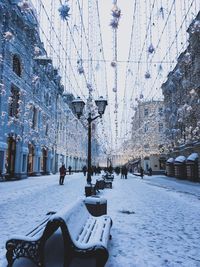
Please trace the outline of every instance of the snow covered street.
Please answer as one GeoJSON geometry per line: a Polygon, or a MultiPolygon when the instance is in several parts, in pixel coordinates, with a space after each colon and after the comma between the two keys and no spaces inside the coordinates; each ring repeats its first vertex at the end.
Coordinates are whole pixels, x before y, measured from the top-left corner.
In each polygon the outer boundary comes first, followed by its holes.
{"type": "MultiPolygon", "coordinates": [[[[105,189],[99,194],[107,199],[108,213],[112,218],[113,222],[113,226],[111,231],[112,239],[109,243],[109,249],[110,257],[105,267],[144,267],[148,266],[153,267],[164,266],[173,267],[175,266],[196,267],[200,266],[200,185],[163,176],[145,176],[143,180],[139,177],[129,174],[127,179],[120,179],[120,176],[115,176],[113,184],[113,189],[105,189]]],[[[11,182],[4,182],[0,183],[0,259],[0,266],[2,265],[5,255],[5,241],[14,235],[26,233],[29,228],[40,220],[49,211],[57,211],[63,207],[68,205],[84,195],[85,178],[81,172],[80,174],[66,175],[64,186],[59,186],[58,181],[58,175],[33,177],[23,180],[11,182]]]]}

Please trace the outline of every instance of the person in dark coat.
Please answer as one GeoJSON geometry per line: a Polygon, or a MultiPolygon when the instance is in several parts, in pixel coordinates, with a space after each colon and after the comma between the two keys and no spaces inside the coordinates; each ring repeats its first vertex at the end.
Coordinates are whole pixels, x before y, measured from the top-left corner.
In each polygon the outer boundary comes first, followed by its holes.
{"type": "Polygon", "coordinates": [[[149,167],[148,172],[149,176],[152,176],[152,169],[153,168],[149,167]]]}
{"type": "Polygon", "coordinates": [[[141,166],[140,169],[140,174],[142,180],[144,175],[144,170],[141,166]]]}
{"type": "Polygon", "coordinates": [[[83,171],[84,176],[86,176],[87,169],[86,165],[82,167],[84,168],[82,169],[83,171]]]}
{"type": "Polygon", "coordinates": [[[128,170],[126,166],[124,166],[124,174],[126,180],[127,178],[128,170]]]}
{"type": "Polygon", "coordinates": [[[64,164],[62,164],[62,165],[59,169],[60,175],[59,184],[62,185],[64,184],[64,180],[66,173],[66,169],[64,164]]]}
{"type": "Polygon", "coordinates": [[[72,167],[70,166],[68,167],[69,175],[71,175],[71,173],[72,167]]]}

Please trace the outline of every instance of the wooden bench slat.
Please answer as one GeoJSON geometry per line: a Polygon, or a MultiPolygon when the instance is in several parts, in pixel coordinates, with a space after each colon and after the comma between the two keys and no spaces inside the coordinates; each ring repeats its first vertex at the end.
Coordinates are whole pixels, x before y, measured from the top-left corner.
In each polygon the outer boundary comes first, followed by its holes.
{"type": "Polygon", "coordinates": [[[87,243],[87,241],[89,238],[90,233],[94,227],[96,222],[96,220],[94,220],[91,218],[90,217],[84,226],[82,231],[81,232],[81,233],[78,238],[77,241],[83,243],[87,243]]]}

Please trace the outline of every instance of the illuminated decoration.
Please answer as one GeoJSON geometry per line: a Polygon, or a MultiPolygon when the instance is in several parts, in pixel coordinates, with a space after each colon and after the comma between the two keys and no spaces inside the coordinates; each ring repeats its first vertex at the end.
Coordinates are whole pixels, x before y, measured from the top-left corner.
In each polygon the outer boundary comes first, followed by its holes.
{"type": "Polygon", "coordinates": [[[110,25],[113,29],[117,29],[119,25],[119,20],[121,16],[121,9],[119,9],[116,3],[115,3],[111,11],[112,11],[112,17],[113,17],[110,23],[110,25]]]}
{"type": "Polygon", "coordinates": [[[164,8],[161,6],[159,10],[160,14],[163,20],[164,18],[164,8]]]}
{"type": "Polygon", "coordinates": [[[111,12],[112,17],[110,25],[113,30],[113,60],[111,63],[112,68],[113,66],[114,72],[114,82],[113,91],[115,94],[115,100],[114,98],[115,103],[114,107],[115,121],[115,144],[117,148],[118,138],[118,93],[117,95],[118,90],[117,88],[118,86],[117,81],[118,77],[117,60],[117,31],[119,24],[119,20],[121,17],[121,10],[117,5],[117,0],[114,0],[113,3],[114,4],[112,9],[111,12]]]}
{"type": "Polygon", "coordinates": [[[117,19],[113,18],[110,23],[110,25],[113,29],[117,29],[119,24],[119,21],[117,19]]]}
{"type": "Polygon", "coordinates": [[[121,16],[121,9],[118,8],[116,4],[114,4],[112,11],[112,16],[119,19],[121,16]]]}
{"type": "Polygon", "coordinates": [[[118,64],[114,61],[113,62],[112,60],[111,65],[114,69],[117,65],[118,64]]]}
{"type": "Polygon", "coordinates": [[[155,49],[151,43],[150,46],[148,48],[148,52],[151,54],[155,52],[155,49]]]}
{"type": "Polygon", "coordinates": [[[84,69],[82,64],[82,60],[81,59],[77,61],[77,69],[79,74],[84,74],[84,69]]]}
{"type": "Polygon", "coordinates": [[[70,11],[70,7],[66,4],[65,4],[61,5],[61,6],[58,10],[60,14],[61,19],[64,20],[68,20],[69,16],[70,16],[69,11],[70,11]]]}
{"type": "Polygon", "coordinates": [[[158,72],[162,72],[163,70],[163,68],[161,64],[159,64],[158,68],[158,72]]]}
{"type": "Polygon", "coordinates": [[[90,93],[91,92],[93,91],[92,85],[89,83],[87,83],[87,87],[90,93]]]}
{"type": "Polygon", "coordinates": [[[142,94],[140,94],[140,99],[143,99],[144,97],[144,95],[142,94]]]}
{"type": "Polygon", "coordinates": [[[151,78],[150,72],[148,70],[145,74],[145,79],[147,79],[151,78]]]}

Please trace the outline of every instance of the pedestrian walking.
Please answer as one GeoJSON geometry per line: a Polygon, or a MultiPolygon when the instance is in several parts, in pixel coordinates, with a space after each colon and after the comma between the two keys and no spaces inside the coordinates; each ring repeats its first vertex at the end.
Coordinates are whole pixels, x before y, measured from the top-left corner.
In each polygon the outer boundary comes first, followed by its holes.
{"type": "Polygon", "coordinates": [[[144,175],[144,170],[141,166],[140,169],[140,174],[142,180],[144,175]]]}
{"type": "Polygon", "coordinates": [[[84,176],[86,176],[87,169],[86,165],[84,166],[82,167],[84,168],[82,168],[84,176]]]}
{"type": "Polygon", "coordinates": [[[152,176],[152,168],[150,166],[148,170],[148,175],[151,176],[152,176]]]}
{"type": "Polygon", "coordinates": [[[65,163],[64,165],[63,163],[59,170],[60,174],[59,184],[62,185],[64,184],[64,180],[66,173],[65,163]]]}
{"type": "Polygon", "coordinates": [[[70,166],[68,167],[69,175],[71,175],[71,173],[72,167],[70,166]]]}
{"type": "Polygon", "coordinates": [[[126,166],[124,166],[124,174],[126,180],[127,178],[128,170],[126,166]]]}

